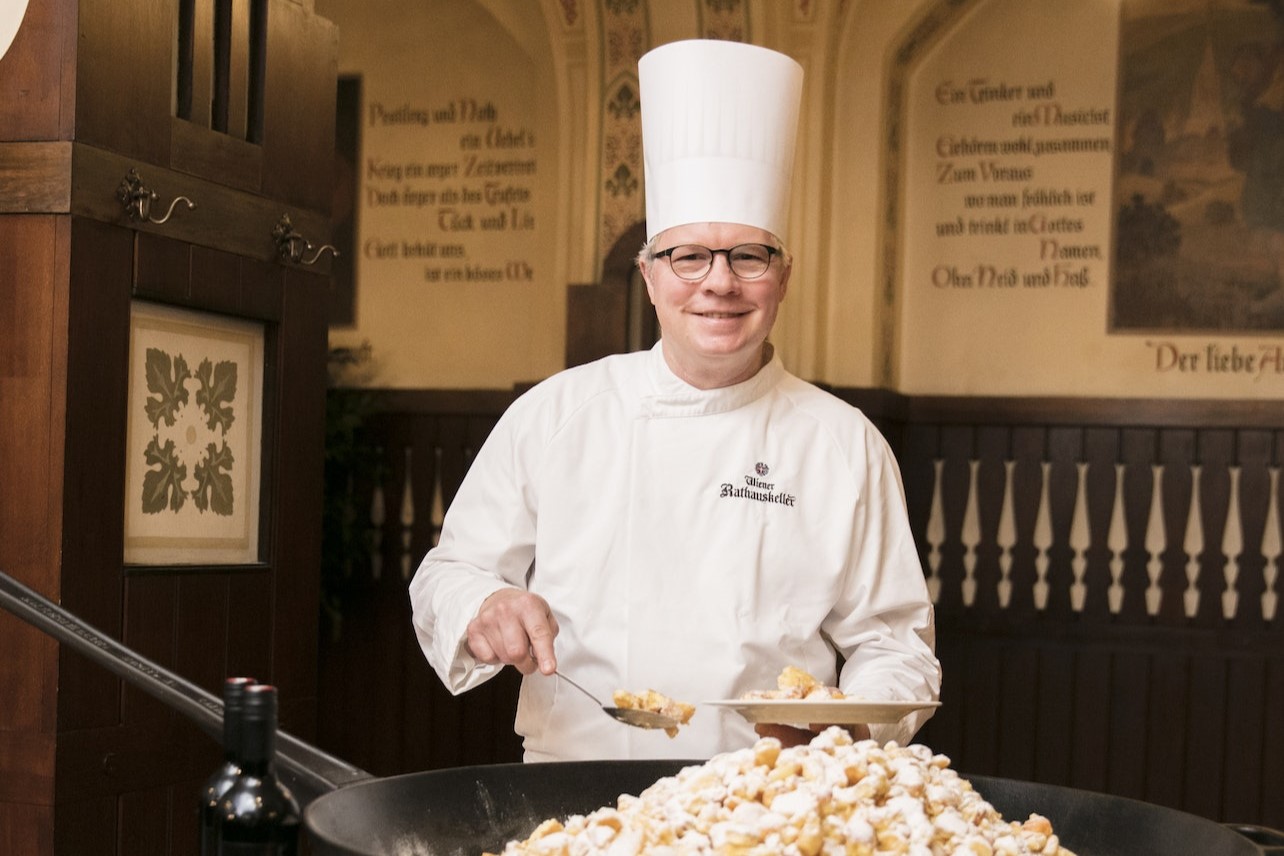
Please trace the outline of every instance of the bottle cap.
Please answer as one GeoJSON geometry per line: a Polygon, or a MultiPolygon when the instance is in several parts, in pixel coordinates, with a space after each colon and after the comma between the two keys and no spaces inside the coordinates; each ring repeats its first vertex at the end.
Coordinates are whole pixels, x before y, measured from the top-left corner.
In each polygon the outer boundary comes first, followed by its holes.
{"type": "Polygon", "coordinates": [[[265,684],[255,684],[245,688],[243,692],[242,709],[242,718],[248,722],[275,722],[277,717],[277,691],[274,686],[265,684]]]}

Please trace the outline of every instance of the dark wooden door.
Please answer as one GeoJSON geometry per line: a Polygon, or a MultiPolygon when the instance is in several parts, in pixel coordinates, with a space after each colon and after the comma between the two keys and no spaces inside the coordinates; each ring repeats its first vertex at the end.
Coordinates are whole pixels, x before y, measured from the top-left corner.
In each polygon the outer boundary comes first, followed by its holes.
{"type": "MultiPolygon", "coordinates": [[[[282,726],[306,739],[315,735],[317,626],[325,388],[327,259],[312,267],[280,258],[272,229],[285,216],[315,245],[328,239],[338,32],[307,3],[289,0],[31,0],[23,26],[0,67],[0,504],[0,568],[130,647],[215,693],[224,676],[245,673],[280,686],[282,726]],[[127,564],[124,556],[131,314],[140,306],[157,306],[246,323],[262,331],[262,421],[257,552],[236,563],[127,564]],[[152,219],[131,216],[117,192],[132,170],[156,193],[152,219]],[[178,195],[196,202],[157,223],[178,195]],[[179,104],[180,82],[191,90],[186,108],[179,104]]],[[[11,855],[196,853],[197,786],[218,761],[217,743],[173,712],[9,615],[0,616],[0,852],[11,855]]]]}

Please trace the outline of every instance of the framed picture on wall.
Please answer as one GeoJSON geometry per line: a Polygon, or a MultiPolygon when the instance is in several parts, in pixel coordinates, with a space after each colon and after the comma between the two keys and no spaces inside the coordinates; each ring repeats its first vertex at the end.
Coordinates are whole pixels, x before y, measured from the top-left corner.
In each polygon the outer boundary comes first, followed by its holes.
{"type": "Polygon", "coordinates": [[[211,565],[250,564],[259,562],[262,453],[264,328],[261,323],[136,301],[131,309],[125,487],[124,562],[133,565],[211,565]]]}
{"type": "Polygon", "coordinates": [[[1284,331],[1284,4],[1276,0],[1230,0],[1182,7],[1145,0],[1126,0],[1122,5],[1117,202],[1116,265],[1112,296],[1113,329],[1236,332],[1284,331]]]}

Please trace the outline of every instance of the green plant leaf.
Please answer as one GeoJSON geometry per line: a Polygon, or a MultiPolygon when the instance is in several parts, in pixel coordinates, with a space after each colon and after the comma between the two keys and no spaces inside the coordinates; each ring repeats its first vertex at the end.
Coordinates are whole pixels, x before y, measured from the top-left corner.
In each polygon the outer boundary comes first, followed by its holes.
{"type": "Polygon", "coordinates": [[[168,426],[173,426],[178,408],[187,402],[189,395],[183,382],[191,375],[185,360],[181,354],[172,358],[167,352],[157,348],[147,348],[145,356],[145,374],[147,390],[151,393],[155,393],[157,397],[148,396],[145,403],[146,416],[153,426],[158,427],[161,420],[168,426]]]}
{"type": "Polygon", "coordinates": [[[145,451],[145,460],[149,467],[144,475],[142,495],[142,511],[147,514],[161,513],[168,508],[177,513],[185,502],[185,494],[180,485],[187,475],[186,466],[180,462],[175,454],[173,441],[167,440],[163,447],[158,444],[157,437],[152,437],[145,451]]]}
{"type": "Polygon", "coordinates": [[[202,387],[196,392],[196,401],[206,412],[206,425],[212,430],[220,426],[224,434],[229,430],[234,420],[234,413],[231,404],[235,397],[237,384],[237,364],[232,361],[223,361],[213,364],[208,358],[199,365],[196,376],[202,387]]]}

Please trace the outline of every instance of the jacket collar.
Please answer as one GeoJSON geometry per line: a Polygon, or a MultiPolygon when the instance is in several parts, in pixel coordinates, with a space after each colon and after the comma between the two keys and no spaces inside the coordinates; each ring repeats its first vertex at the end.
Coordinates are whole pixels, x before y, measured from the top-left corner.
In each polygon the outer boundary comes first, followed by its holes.
{"type": "Polygon", "coordinates": [[[642,398],[642,415],[649,417],[685,417],[710,415],[732,411],[755,401],[775,386],[784,374],[783,364],[771,345],[767,344],[767,362],[753,377],[732,386],[706,390],[694,387],[677,377],[668,366],[662,351],[662,342],[657,342],[650,352],[648,362],[648,372],[651,382],[651,393],[642,398]]]}

